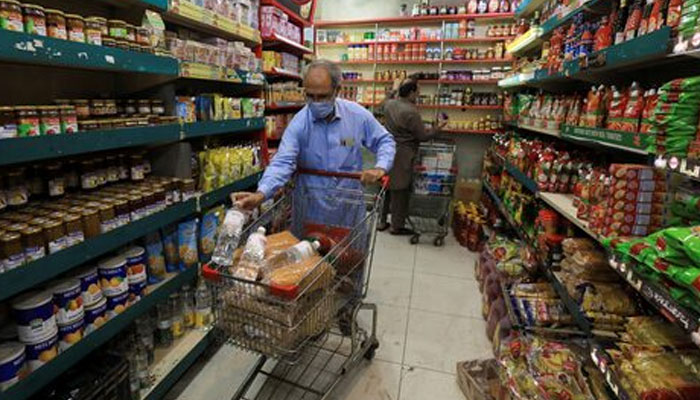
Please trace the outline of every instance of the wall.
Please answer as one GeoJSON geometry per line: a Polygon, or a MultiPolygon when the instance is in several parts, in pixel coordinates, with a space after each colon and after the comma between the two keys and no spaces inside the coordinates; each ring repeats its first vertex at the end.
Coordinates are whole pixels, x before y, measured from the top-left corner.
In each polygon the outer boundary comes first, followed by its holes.
{"type": "MultiPolygon", "coordinates": [[[[318,4],[315,19],[320,20],[345,20],[392,17],[399,16],[400,4],[407,4],[409,13],[412,5],[419,0],[317,0],[318,4]]],[[[458,145],[457,157],[460,177],[475,178],[480,176],[484,153],[491,141],[491,136],[476,135],[468,136],[453,136],[458,145]]],[[[432,0],[432,4],[463,5],[466,1],[444,0],[432,0]]],[[[449,112],[451,118],[459,118],[458,113],[449,112]]]]}

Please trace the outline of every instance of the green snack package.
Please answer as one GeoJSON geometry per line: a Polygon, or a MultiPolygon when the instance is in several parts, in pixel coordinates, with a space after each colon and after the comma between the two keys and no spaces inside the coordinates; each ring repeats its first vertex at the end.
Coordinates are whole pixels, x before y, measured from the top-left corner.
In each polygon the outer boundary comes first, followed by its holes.
{"type": "Polygon", "coordinates": [[[667,91],[659,93],[659,102],[668,103],[673,103],[678,104],[682,106],[697,106],[700,102],[700,92],[696,91],[686,92],[682,92],[667,91]]]}
{"type": "Polygon", "coordinates": [[[692,227],[687,227],[669,228],[663,231],[667,240],[666,242],[668,246],[684,252],[696,266],[700,266],[700,226],[694,226],[692,227]]]}
{"type": "Polygon", "coordinates": [[[684,268],[671,266],[667,272],[671,279],[677,284],[691,290],[691,291],[695,297],[700,298],[700,268],[684,268]]]}
{"type": "Polygon", "coordinates": [[[696,77],[682,78],[675,79],[666,83],[660,87],[660,90],[665,91],[681,91],[700,90],[700,76],[694,76],[696,77]]]}

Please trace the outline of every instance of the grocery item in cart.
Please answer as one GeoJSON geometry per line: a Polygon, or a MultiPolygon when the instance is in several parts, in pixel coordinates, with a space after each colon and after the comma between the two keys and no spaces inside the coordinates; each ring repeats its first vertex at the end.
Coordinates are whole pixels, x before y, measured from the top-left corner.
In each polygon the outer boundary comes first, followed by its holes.
{"type": "Polygon", "coordinates": [[[232,273],[234,277],[253,281],[259,280],[263,266],[265,255],[265,246],[267,240],[265,236],[265,227],[259,227],[256,232],[252,233],[249,237],[247,241],[239,262],[232,269],[232,273]]]}
{"type": "Polygon", "coordinates": [[[212,261],[219,265],[225,266],[229,266],[233,265],[234,259],[234,252],[238,247],[240,240],[240,236],[249,215],[235,206],[226,212],[223,223],[219,229],[217,242],[212,257],[212,261]]]}
{"type": "MultiPolygon", "coordinates": [[[[300,263],[310,258],[315,255],[320,247],[320,244],[317,240],[312,242],[304,240],[276,254],[266,258],[265,265],[265,275],[273,272],[280,268],[289,266],[300,263]]],[[[266,252],[269,251],[266,247],[266,252]]]]}

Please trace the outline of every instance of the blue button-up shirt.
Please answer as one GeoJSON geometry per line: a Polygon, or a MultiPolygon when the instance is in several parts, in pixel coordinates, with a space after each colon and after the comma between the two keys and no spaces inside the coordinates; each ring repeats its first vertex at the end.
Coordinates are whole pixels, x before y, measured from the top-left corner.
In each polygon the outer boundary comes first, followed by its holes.
{"type": "Polygon", "coordinates": [[[259,184],[258,190],[269,198],[290,179],[293,173],[299,168],[322,170],[333,172],[358,172],[362,170],[362,150],[360,146],[364,146],[377,155],[376,167],[381,168],[388,172],[392,167],[396,149],[394,139],[369,111],[356,103],[341,99],[335,99],[335,114],[329,123],[326,119],[315,120],[308,106],[295,115],[285,131],[277,153],[272,160],[259,184]]]}

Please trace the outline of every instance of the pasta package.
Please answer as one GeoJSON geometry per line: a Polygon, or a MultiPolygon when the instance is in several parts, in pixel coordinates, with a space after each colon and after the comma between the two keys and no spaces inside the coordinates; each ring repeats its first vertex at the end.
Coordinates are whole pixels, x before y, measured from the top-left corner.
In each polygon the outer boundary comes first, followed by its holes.
{"type": "Polygon", "coordinates": [[[166,264],[166,272],[175,272],[179,271],[180,258],[178,252],[178,232],[177,225],[171,225],[163,229],[162,233],[164,253],[164,256],[166,264]]]}
{"type": "Polygon", "coordinates": [[[200,261],[205,262],[210,260],[216,245],[217,235],[222,213],[223,215],[223,207],[218,207],[207,211],[202,217],[199,232],[199,255],[200,261]]]}
{"type": "Polygon", "coordinates": [[[148,267],[148,280],[149,284],[155,284],[166,278],[166,264],[165,262],[163,244],[160,233],[156,231],[145,236],[145,247],[148,259],[147,263],[148,267]]]}
{"type": "Polygon", "coordinates": [[[179,224],[177,230],[177,240],[179,260],[179,266],[180,270],[191,268],[196,266],[199,259],[198,257],[197,238],[197,219],[193,219],[179,224]]]}

